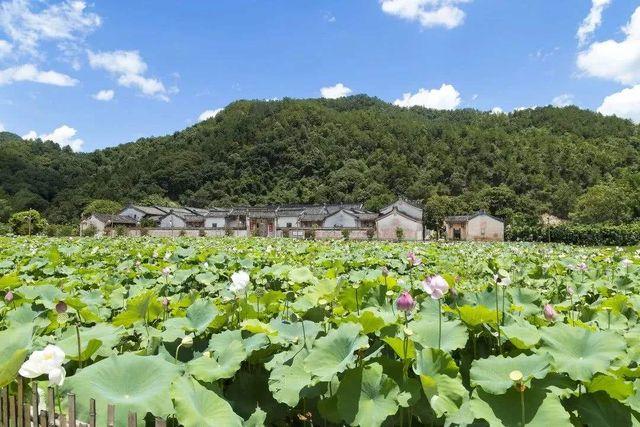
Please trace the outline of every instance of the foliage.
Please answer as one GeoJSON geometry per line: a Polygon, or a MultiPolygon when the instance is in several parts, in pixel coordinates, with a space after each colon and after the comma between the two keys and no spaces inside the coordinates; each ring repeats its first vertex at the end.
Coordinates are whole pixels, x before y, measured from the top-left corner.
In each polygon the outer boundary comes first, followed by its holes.
{"type": "MultiPolygon", "coordinates": [[[[137,412],[141,425],[145,416],[172,417],[171,425],[342,425],[365,426],[402,425],[634,425],[640,421],[640,383],[637,362],[640,352],[639,262],[634,248],[581,247],[524,243],[456,244],[362,241],[320,241],[226,237],[214,239],[80,238],[0,238],[0,343],[0,386],[12,384],[23,361],[50,342],[64,350],[67,378],[60,391],[76,393],[80,420],[87,419],[89,396],[102,408],[115,403],[118,426],[124,424],[129,411],[137,412]],[[440,273],[452,289],[436,301],[421,288],[422,279],[440,273]],[[229,286],[231,276],[242,269],[251,277],[247,290],[235,294],[229,286]],[[401,292],[409,292],[417,305],[405,315],[393,303],[401,292]],[[512,278],[509,285],[496,287],[494,274],[512,278]],[[417,266],[407,263],[408,250],[424,261],[417,266]],[[64,300],[68,315],[60,316],[55,308],[64,300]],[[545,316],[544,305],[553,304],[555,316],[545,316]]],[[[45,393],[46,376],[33,383],[45,393]]],[[[98,410],[98,424],[103,425],[105,412],[98,410]]]]}
{"type": "Polygon", "coordinates": [[[98,199],[92,201],[88,204],[86,206],[83,211],[83,215],[86,216],[90,215],[94,213],[115,214],[119,213],[123,207],[121,203],[112,200],[98,199]]]}
{"type": "Polygon", "coordinates": [[[512,241],[527,241],[552,242],[581,245],[615,245],[622,246],[635,245],[640,243],[640,223],[636,222],[631,224],[618,225],[598,224],[585,225],[577,224],[566,224],[548,227],[538,226],[507,226],[505,238],[512,241]]]}
{"type": "MultiPolygon", "coordinates": [[[[332,100],[324,99],[234,102],[215,120],[206,120],[173,135],[146,139],[90,153],[74,153],[51,142],[27,141],[8,133],[0,134],[0,199],[8,200],[12,212],[34,208],[42,211],[53,224],[76,221],[86,205],[95,199],[163,205],[179,203],[202,207],[236,204],[311,203],[361,201],[370,209],[376,210],[400,196],[419,201],[441,201],[428,216],[431,228],[437,228],[442,217],[482,208],[518,224],[535,222],[539,208],[566,219],[575,208],[576,199],[592,186],[613,180],[629,187],[634,201],[640,193],[640,139],[637,124],[572,107],[560,108],[546,107],[499,115],[471,110],[440,111],[418,108],[404,109],[364,95],[332,100]]],[[[640,218],[639,203],[634,204],[633,218],[640,218]]]]}
{"type": "Polygon", "coordinates": [[[634,200],[628,187],[612,183],[607,184],[603,183],[594,186],[589,189],[577,199],[573,212],[571,212],[571,218],[577,222],[591,224],[604,222],[617,224],[630,221],[633,217],[633,208],[634,200]]]}
{"type": "Polygon", "coordinates": [[[8,223],[14,233],[18,235],[33,235],[42,233],[46,231],[48,227],[48,223],[37,210],[29,210],[28,211],[18,212],[11,216],[8,223]]]}

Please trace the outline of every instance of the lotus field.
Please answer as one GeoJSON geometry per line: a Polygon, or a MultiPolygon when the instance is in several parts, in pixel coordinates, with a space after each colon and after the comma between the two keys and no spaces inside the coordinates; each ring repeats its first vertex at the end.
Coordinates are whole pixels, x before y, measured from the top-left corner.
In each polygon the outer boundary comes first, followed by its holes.
{"type": "MultiPolygon", "coordinates": [[[[77,394],[80,421],[88,416],[88,397],[96,399],[99,425],[105,425],[106,405],[116,404],[116,425],[125,425],[128,411],[137,411],[140,426],[154,416],[167,418],[172,426],[256,426],[260,425],[353,426],[483,425],[500,426],[640,426],[640,295],[640,259],[634,249],[577,247],[533,244],[462,244],[300,241],[284,239],[106,239],[5,239],[0,239],[0,386],[15,390],[18,375],[27,378],[28,388],[55,386],[59,395],[77,394]]],[[[55,403],[64,411],[65,398],[55,403]]]]}

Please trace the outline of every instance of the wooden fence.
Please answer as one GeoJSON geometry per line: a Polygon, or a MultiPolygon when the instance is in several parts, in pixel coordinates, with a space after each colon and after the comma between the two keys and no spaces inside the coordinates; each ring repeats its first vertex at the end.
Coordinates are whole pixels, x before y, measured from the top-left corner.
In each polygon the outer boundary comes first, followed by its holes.
{"type": "MultiPolygon", "coordinates": [[[[76,398],[75,394],[67,394],[68,409],[67,414],[56,412],[56,399],[54,387],[48,387],[46,399],[46,411],[39,401],[37,387],[32,387],[32,392],[30,398],[25,397],[25,382],[24,378],[18,378],[14,393],[10,393],[10,386],[0,390],[0,427],[96,427],[97,409],[95,399],[89,399],[89,412],[88,419],[83,421],[77,420],[76,398]]],[[[115,415],[117,408],[113,405],[109,405],[105,408],[107,412],[107,427],[120,427],[115,425],[115,415]]],[[[138,422],[136,413],[129,411],[127,427],[136,427],[138,422]]],[[[166,427],[166,420],[155,418],[155,427],[166,427]]]]}

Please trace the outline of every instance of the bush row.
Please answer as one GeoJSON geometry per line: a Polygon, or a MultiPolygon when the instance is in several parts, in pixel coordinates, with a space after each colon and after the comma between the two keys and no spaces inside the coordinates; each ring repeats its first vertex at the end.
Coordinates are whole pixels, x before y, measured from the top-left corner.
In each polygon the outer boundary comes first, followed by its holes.
{"type": "Polygon", "coordinates": [[[628,246],[640,243],[640,222],[620,225],[600,224],[581,225],[575,224],[566,224],[552,227],[536,226],[511,226],[507,228],[505,239],[511,241],[529,241],[552,242],[581,245],[595,245],[628,246]]]}

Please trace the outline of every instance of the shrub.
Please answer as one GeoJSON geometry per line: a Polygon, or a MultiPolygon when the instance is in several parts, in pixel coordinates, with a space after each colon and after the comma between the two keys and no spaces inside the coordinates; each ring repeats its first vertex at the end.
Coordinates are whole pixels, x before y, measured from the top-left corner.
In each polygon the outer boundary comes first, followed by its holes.
{"type": "Polygon", "coordinates": [[[89,224],[89,225],[83,228],[82,231],[82,235],[85,236],[92,237],[96,235],[97,233],[97,229],[95,225],[91,224],[89,224]]]}
{"type": "Polygon", "coordinates": [[[143,218],[140,222],[140,227],[145,228],[152,228],[156,227],[157,224],[156,223],[153,219],[147,218],[143,218]]]}
{"type": "Polygon", "coordinates": [[[397,227],[395,231],[397,240],[400,241],[402,241],[404,236],[404,231],[402,228],[398,227],[397,227]]]}
{"type": "Polygon", "coordinates": [[[347,229],[342,229],[341,232],[342,238],[345,240],[349,240],[350,235],[350,231],[347,229]]]}
{"type": "Polygon", "coordinates": [[[229,237],[230,237],[234,235],[234,230],[231,228],[225,228],[225,235],[229,237]]]}
{"type": "Polygon", "coordinates": [[[115,229],[115,235],[119,237],[127,236],[128,235],[128,231],[126,227],[122,226],[117,226],[115,229]]]}
{"type": "Polygon", "coordinates": [[[147,236],[149,235],[149,231],[148,228],[144,227],[140,228],[140,236],[147,236]]]}
{"type": "Polygon", "coordinates": [[[620,225],[600,224],[585,225],[577,224],[565,224],[551,227],[535,226],[524,226],[516,227],[512,226],[507,228],[505,238],[512,241],[533,241],[544,242],[548,241],[560,243],[583,245],[597,245],[628,246],[640,243],[640,222],[620,225]]]}
{"type": "Polygon", "coordinates": [[[30,235],[39,234],[45,232],[48,226],[48,222],[44,219],[38,211],[34,210],[28,210],[26,211],[18,212],[12,215],[9,219],[9,225],[14,233],[18,235],[30,235]]]}
{"type": "Polygon", "coordinates": [[[52,237],[64,237],[73,236],[77,235],[77,229],[75,226],[71,225],[50,224],[47,228],[46,232],[47,236],[52,237]]]}
{"type": "Polygon", "coordinates": [[[12,234],[12,230],[10,226],[9,225],[4,223],[0,223],[0,235],[8,235],[12,234]]]}
{"type": "Polygon", "coordinates": [[[369,228],[368,230],[367,228],[366,234],[368,239],[371,240],[374,238],[375,234],[375,230],[373,228],[369,228]]]}

